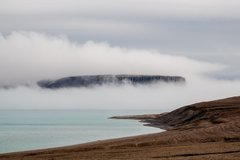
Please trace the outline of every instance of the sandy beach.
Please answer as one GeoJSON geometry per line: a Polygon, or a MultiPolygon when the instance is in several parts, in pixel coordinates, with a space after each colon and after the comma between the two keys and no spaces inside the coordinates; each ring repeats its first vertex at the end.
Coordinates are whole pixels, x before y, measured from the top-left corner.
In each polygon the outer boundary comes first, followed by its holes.
{"type": "Polygon", "coordinates": [[[150,159],[169,160],[195,160],[206,159],[217,160],[221,159],[228,160],[240,160],[240,97],[233,97],[231,98],[208,102],[204,102],[182,107],[169,113],[148,115],[111,117],[113,118],[141,120],[148,125],[161,128],[167,130],[164,132],[138,136],[115,139],[100,141],[77,145],[47,149],[3,154],[0,155],[0,159],[17,160],[84,160],[112,159],[117,160],[123,159],[146,160],[150,159]]]}

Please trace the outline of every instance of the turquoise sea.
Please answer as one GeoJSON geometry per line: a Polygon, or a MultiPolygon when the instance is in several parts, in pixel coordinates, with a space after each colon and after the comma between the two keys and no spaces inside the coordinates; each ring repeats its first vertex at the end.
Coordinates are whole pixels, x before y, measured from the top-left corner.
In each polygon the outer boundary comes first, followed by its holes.
{"type": "Polygon", "coordinates": [[[0,110],[0,153],[4,153],[11,152],[28,150],[37,149],[70,145],[106,139],[143,134],[148,133],[160,132],[161,130],[157,128],[143,126],[143,124],[134,120],[124,120],[108,119],[109,117],[119,115],[129,115],[153,113],[161,113],[161,111],[139,110],[0,110]]]}

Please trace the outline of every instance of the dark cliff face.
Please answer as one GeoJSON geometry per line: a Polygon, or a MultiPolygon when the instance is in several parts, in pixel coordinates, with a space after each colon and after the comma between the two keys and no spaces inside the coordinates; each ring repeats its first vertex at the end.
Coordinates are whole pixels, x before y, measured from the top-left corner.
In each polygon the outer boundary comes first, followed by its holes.
{"type": "Polygon", "coordinates": [[[185,82],[185,78],[178,76],[164,76],[156,75],[152,76],[148,75],[92,75],[90,76],[83,76],[67,77],[56,80],[50,80],[40,81],[39,80],[38,85],[43,88],[56,89],[60,88],[77,87],[87,87],[98,86],[106,84],[112,84],[121,85],[125,84],[140,85],[145,85],[154,83],[158,82],[177,83],[183,83],[185,82]]]}

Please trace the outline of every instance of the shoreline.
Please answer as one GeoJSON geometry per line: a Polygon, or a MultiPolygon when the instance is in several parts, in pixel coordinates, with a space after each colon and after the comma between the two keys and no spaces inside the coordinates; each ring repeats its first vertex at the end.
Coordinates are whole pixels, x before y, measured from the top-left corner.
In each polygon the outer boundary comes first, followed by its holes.
{"type": "Polygon", "coordinates": [[[0,159],[13,160],[26,159],[49,159],[68,160],[73,159],[77,160],[84,159],[136,159],[161,159],[159,160],[171,159],[184,160],[188,158],[196,160],[205,159],[211,159],[215,160],[222,159],[230,160],[240,159],[240,97],[234,97],[226,99],[199,103],[183,107],[168,113],[161,114],[129,116],[116,116],[111,118],[124,119],[131,119],[140,120],[149,125],[153,125],[156,127],[163,127],[167,129],[164,132],[135,136],[113,139],[96,141],[87,143],[62,147],[10,153],[0,154],[0,159]]]}
{"type": "Polygon", "coordinates": [[[139,110],[135,111],[117,110],[106,110],[102,111],[90,110],[87,111],[81,110],[54,111],[50,110],[36,111],[32,110],[16,111],[3,111],[0,113],[1,123],[0,143],[2,144],[0,147],[0,154],[7,153],[48,148],[52,148],[73,145],[102,140],[145,134],[155,133],[161,130],[159,129],[151,127],[146,127],[137,121],[129,120],[119,120],[107,119],[110,117],[117,114],[123,115],[127,113],[131,114],[138,113],[136,114],[149,113],[151,111],[143,111],[139,110]]]}
{"type": "Polygon", "coordinates": [[[125,137],[113,138],[100,140],[92,141],[84,143],[68,145],[63,146],[53,147],[37,149],[22,151],[17,151],[5,153],[0,153],[0,159],[2,158],[1,156],[3,156],[15,154],[26,154],[34,152],[45,152],[59,150],[64,149],[64,150],[73,148],[78,147],[88,147],[92,145],[96,145],[104,143],[112,143],[116,142],[130,139],[135,138],[140,138],[142,137],[155,135],[163,132],[158,132],[156,133],[149,133],[137,135],[129,136],[125,137]]]}
{"type": "MultiPolygon", "coordinates": [[[[1,156],[9,155],[14,154],[24,153],[33,152],[38,152],[54,150],[63,149],[73,148],[78,147],[82,147],[91,145],[95,145],[100,143],[111,142],[125,140],[133,138],[139,138],[143,136],[148,136],[158,134],[166,131],[161,131],[157,132],[141,134],[127,136],[123,136],[114,138],[103,139],[99,140],[95,140],[87,142],[81,143],[72,144],[60,146],[53,147],[49,147],[36,149],[32,149],[20,151],[15,151],[3,153],[0,153],[0,160],[1,160],[1,156]]],[[[143,126],[145,126],[144,124],[143,126]]],[[[148,127],[147,125],[146,127],[148,127]]],[[[150,127],[152,127],[151,125],[150,127]]]]}
{"type": "Polygon", "coordinates": [[[123,119],[132,120],[138,120],[141,124],[142,122],[143,126],[147,126],[157,128],[162,130],[167,131],[168,128],[169,130],[169,126],[163,124],[161,125],[151,122],[151,120],[160,118],[162,116],[168,113],[169,112],[163,112],[165,113],[155,114],[151,114],[135,115],[131,115],[115,116],[108,118],[111,119],[116,119],[125,120],[123,119]]]}

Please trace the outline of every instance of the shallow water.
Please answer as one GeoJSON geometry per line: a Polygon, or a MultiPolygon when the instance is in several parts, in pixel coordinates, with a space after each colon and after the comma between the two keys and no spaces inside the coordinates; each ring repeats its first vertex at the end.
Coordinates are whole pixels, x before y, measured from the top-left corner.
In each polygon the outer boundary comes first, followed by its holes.
{"type": "Polygon", "coordinates": [[[137,110],[0,110],[0,153],[29,150],[36,149],[54,147],[76,144],[105,139],[136,135],[148,133],[160,132],[161,130],[157,128],[143,126],[143,124],[134,120],[124,120],[108,119],[109,117],[119,115],[147,114],[148,113],[161,113],[161,111],[137,110]]]}

